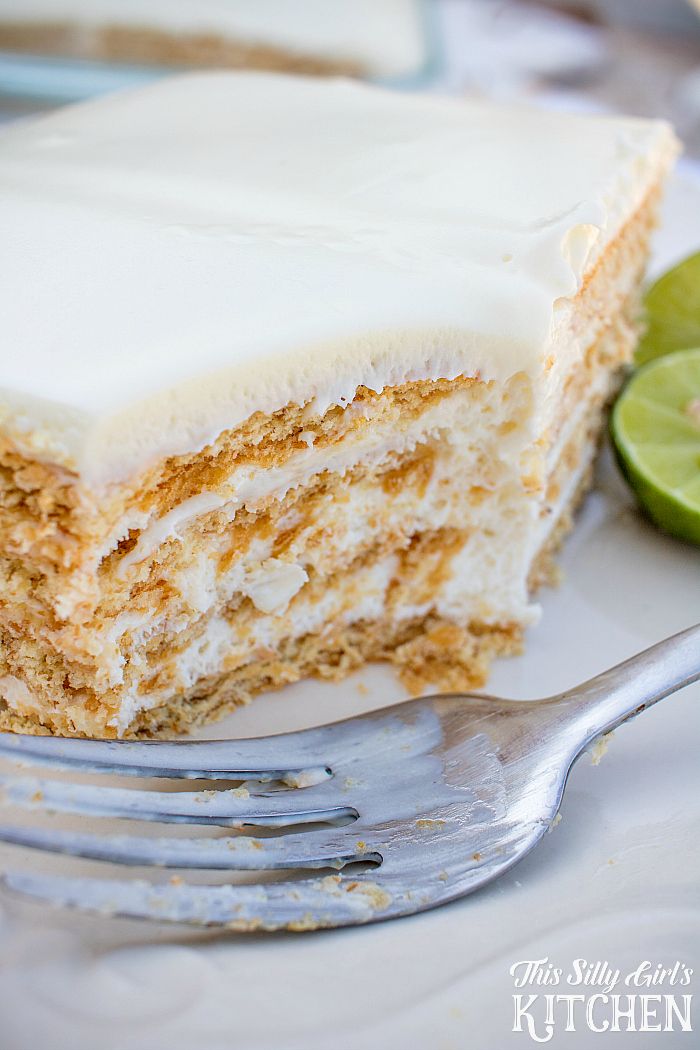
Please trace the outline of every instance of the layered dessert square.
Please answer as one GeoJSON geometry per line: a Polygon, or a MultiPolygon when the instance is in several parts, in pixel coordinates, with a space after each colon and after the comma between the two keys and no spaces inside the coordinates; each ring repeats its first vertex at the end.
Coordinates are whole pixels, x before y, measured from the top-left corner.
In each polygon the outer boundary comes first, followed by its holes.
{"type": "Polygon", "coordinates": [[[539,616],[532,594],[551,571],[551,557],[587,484],[606,403],[635,344],[638,293],[661,187],[677,148],[673,134],[662,122],[572,116],[437,97],[409,96],[352,83],[249,73],[206,73],[181,76],[10,126],[0,136],[4,350],[0,360],[0,725],[16,730],[104,736],[181,731],[267,690],[307,676],[338,677],[370,660],[391,660],[412,690],[481,686],[491,657],[519,650],[524,629],[539,616]]]}
{"type": "Polygon", "coordinates": [[[429,29],[423,0],[207,0],[0,0],[0,50],[14,51],[154,65],[252,69],[319,75],[344,75],[401,78],[414,75],[426,65],[429,29]]]}

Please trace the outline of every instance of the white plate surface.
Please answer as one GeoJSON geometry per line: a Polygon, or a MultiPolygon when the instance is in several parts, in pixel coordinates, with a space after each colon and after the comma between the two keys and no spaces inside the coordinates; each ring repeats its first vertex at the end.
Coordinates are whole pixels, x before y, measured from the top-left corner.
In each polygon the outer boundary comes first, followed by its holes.
{"type": "MultiPolygon", "coordinates": [[[[546,957],[567,970],[578,957],[630,970],[644,960],[669,964],[678,960],[696,968],[691,992],[700,1000],[700,689],[695,687],[665,701],[617,732],[599,767],[584,756],[572,773],[559,825],[519,867],[483,892],[428,914],[362,929],[306,935],[205,938],[125,922],[60,915],[4,896],[0,901],[0,1050],[393,1050],[486,1050],[535,1045],[526,1034],[511,1033],[514,989],[509,969],[518,960],[546,957]]],[[[567,578],[560,589],[543,594],[544,620],[530,633],[526,656],[498,663],[488,686],[493,693],[521,697],[545,695],[583,679],[700,619],[700,551],[660,535],[640,517],[605,453],[596,486],[561,557],[567,578]]],[[[387,669],[371,668],[336,686],[307,682],[262,699],[214,728],[217,737],[252,735],[307,726],[399,700],[403,694],[387,669]]],[[[657,240],[654,270],[659,271],[700,245],[700,176],[687,164],[674,180],[657,240]]],[[[698,1016],[695,1034],[595,1035],[584,1025],[567,1034],[558,1026],[549,1046],[580,1047],[690,1048],[700,1026],[698,1016]]]]}

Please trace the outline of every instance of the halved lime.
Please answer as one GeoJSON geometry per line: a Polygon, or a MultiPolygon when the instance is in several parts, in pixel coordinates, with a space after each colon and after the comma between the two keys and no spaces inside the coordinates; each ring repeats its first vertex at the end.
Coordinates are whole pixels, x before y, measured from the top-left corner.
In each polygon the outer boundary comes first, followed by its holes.
{"type": "Polygon", "coordinates": [[[641,364],[664,354],[682,349],[700,346],[700,252],[689,257],[667,272],[652,285],[646,294],[644,301],[646,316],[646,331],[638,347],[635,357],[636,363],[641,364]]]}
{"type": "Polygon", "coordinates": [[[633,374],[614,406],[611,421],[612,436],[622,469],[648,515],[665,531],[700,545],[700,347],[668,354],[651,361],[633,374]]]}

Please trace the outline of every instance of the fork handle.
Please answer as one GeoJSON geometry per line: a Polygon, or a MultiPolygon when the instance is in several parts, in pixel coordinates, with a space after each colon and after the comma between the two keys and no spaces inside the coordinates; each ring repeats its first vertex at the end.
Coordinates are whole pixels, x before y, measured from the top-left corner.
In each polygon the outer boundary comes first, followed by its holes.
{"type": "Polygon", "coordinates": [[[700,623],[658,643],[607,671],[553,699],[576,707],[576,720],[583,720],[583,747],[600,735],[610,731],[668,695],[700,679],[700,623]]]}

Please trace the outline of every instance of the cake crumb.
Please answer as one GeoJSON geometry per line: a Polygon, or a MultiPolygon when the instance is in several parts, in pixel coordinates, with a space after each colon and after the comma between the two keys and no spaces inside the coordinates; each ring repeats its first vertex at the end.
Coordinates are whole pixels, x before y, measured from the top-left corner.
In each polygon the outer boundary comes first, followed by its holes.
{"type": "Polygon", "coordinates": [[[548,830],[547,828],[548,834],[561,822],[562,818],[561,812],[557,812],[556,814],[550,823],[548,830]]]}
{"type": "Polygon", "coordinates": [[[609,743],[614,733],[610,732],[601,736],[595,740],[589,749],[589,753],[591,758],[591,765],[598,766],[602,758],[608,750],[609,743]]]}

